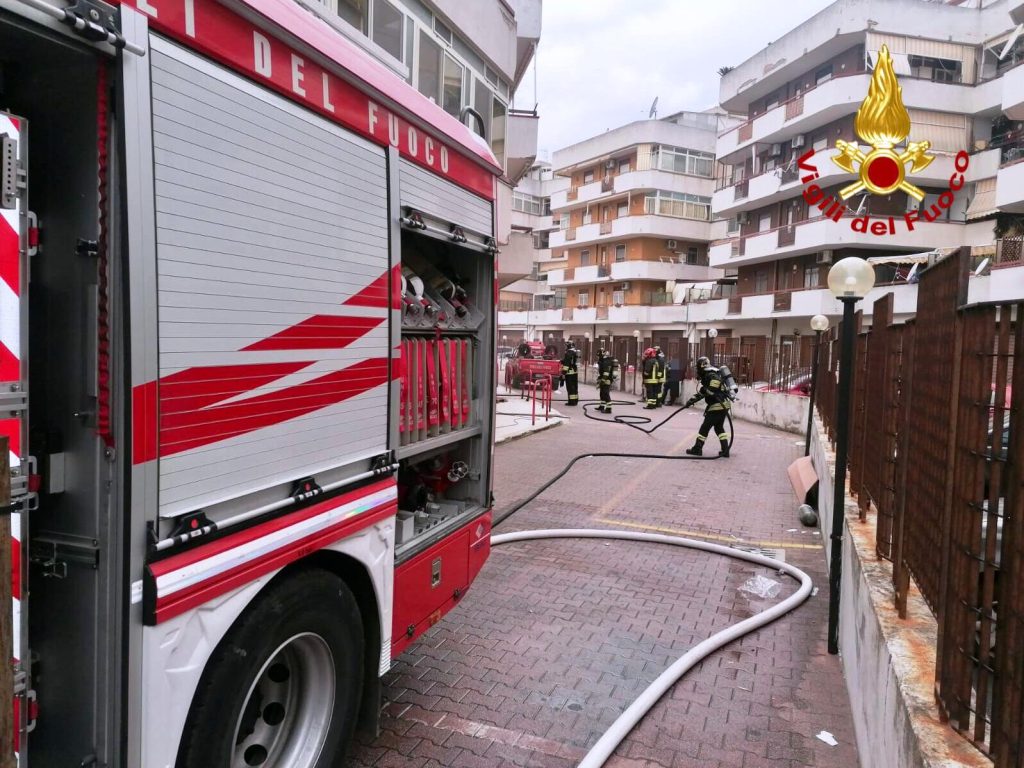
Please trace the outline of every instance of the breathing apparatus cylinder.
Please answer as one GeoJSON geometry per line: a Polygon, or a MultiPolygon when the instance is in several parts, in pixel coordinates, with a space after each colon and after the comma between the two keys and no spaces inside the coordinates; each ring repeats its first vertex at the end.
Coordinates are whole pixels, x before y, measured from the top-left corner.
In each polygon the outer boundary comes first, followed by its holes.
{"type": "Polygon", "coordinates": [[[730,399],[735,401],[737,399],[739,388],[734,379],[730,370],[726,365],[722,365],[718,369],[719,376],[726,390],[730,399]]]}

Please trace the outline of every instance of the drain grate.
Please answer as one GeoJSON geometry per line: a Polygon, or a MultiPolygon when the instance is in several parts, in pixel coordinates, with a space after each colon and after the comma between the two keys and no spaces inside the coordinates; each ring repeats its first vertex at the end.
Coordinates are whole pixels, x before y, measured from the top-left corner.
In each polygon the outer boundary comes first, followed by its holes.
{"type": "Polygon", "coordinates": [[[738,545],[732,545],[731,548],[755,554],[774,559],[780,562],[786,562],[784,549],[754,547],[738,545]]]}

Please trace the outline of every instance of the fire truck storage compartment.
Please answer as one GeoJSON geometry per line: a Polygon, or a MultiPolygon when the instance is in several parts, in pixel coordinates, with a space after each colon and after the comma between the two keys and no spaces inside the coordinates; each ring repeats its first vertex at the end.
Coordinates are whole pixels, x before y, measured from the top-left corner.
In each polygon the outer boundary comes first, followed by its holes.
{"type": "MultiPolygon", "coordinates": [[[[28,209],[38,216],[42,242],[37,254],[22,262],[22,270],[30,269],[31,278],[16,300],[28,305],[28,334],[21,333],[20,357],[29,392],[29,438],[18,453],[38,458],[39,488],[38,508],[21,514],[21,537],[31,548],[22,554],[21,610],[22,634],[20,666],[32,672],[31,684],[45,713],[27,739],[33,765],[78,765],[96,751],[108,756],[107,727],[115,721],[120,677],[119,602],[123,563],[117,547],[124,530],[117,510],[116,453],[108,452],[97,433],[98,389],[97,315],[101,312],[97,288],[99,261],[95,248],[98,232],[97,72],[109,62],[79,42],[0,11],[0,110],[22,117],[21,136],[28,146],[28,209]]],[[[118,349],[117,316],[123,310],[111,289],[107,303],[114,341],[109,358],[114,361],[118,349]]],[[[111,135],[108,171],[111,195],[116,195],[116,139],[111,135]]],[[[112,370],[112,411],[117,414],[121,370],[112,370]]],[[[117,243],[110,237],[111,274],[117,281],[117,243]]],[[[117,201],[114,197],[108,211],[116,218],[117,201]]],[[[18,323],[16,313],[3,322],[18,323]]]]}
{"type": "Polygon", "coordinates": [[[386,157],[383,149],[299,106],[153,34],[151,51],[159,322],[160,482],[159,508],[165,536],[178,516],[200,509],[215,522],[288,496],[297,479],[312,475],[321,486],[367,471],[373,458],[388,452],[389,308],[374,284],[385,278],[390,263],[386,157]],[[221,382],[211,400],[210,380],[221,382]]]}
{"type": "Polygon", "coordinates": [[[404,562],[489,507],[488,448],[492,427],[493,366],[485,362],[492,360],[494,272],[492,255],[414,232],[402,231],[402,268],[405,291],[403,296],[399,406],[399,512],[396,524],[396,560],[404,562]]]}

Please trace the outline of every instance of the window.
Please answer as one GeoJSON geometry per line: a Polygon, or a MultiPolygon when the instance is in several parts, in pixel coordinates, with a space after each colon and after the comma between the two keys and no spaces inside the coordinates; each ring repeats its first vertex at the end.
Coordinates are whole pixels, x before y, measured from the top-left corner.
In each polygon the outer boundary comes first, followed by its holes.
{"type": "Polygon", "coordinates": [[[421,29],[419,39],[418,91],[423,95],[437,103],[440,97],[441,80],[442,52],[440,46],[430,37],[429,33],[421,29]]]}
{"type": "Polygon", "coordinates": [[[681,173],[713,178],[714,154],[683,148],[664,146],[658,146],[654,153],[654,167],[658,169],[676,173],[681,173]]]}
{"type": "Polygon", "coordinates": [[[592,223],[592,214],[589,208],[583,213],[583,217],[582,221],[583,225],[588,225],[592,223]]]}
{"type": "Polygon", "coordinates": [[[618,204],[617,211],[617,217],[623,217],[628,216],[629,212],[628,203],[626,202],[622,202],[618,204]]]}
{"type": "Polygon", "coordinates": [[[563,231],[567,230],[569,226],[569,214],[565,213],[559,215],[559,218],[557,222],[559,229],[563,231]]]}
{"type": "Polygon", "coordinates": [[[630,159],[620,160],[618,166],[618,173],[621,174],[627,173],[631,170],[630,159]]]}
{"type": "Polygon", "coordinates": [[[645,197],[645,213],[706,221],[711,221],[711,198],[685,193],[669,192],[660,190],[645,197]]]}
{"type": "Polygon", "coordinates": [[[497,75],[489,66],[485,66],[485,77],[487,81],[493,86],[497,87],[498,81],[497,75]]]}
{"type": "Polygon", "coordinates": [[[583,184],[591,183],[595,180],[595,175],[593,170],[589,170],[584,173],[583,180],[583,184]]]}
{"type": "Polygon", "coordinates": [[[700,263],[700,249],[696,246],[688,246],[687,252],[686,263],[690,265],[696,265],[700,263]]]}
{"type": "Polygon", "coordinates": [[[727,220],[727,233],[735,233],[739,232],[740,228],[738,220],[736,217],[732,217],[727,220]]]}
{"type": "Polygon", "coordinates": [[[542,211],[542,203],[540,198],[532,195],[513,190],[513,210],[534,215],[541,215],[542,211]]]}
{"type": "Polygon", "coordinates": [[[827,136],[820,136],[814,140],[812,146],[815,152],[819,152],[823,151],[827,149],[829,144],[827,136]]]}
{"type": "Polygon", "coordinates": [[[534,248],[539,250],[548,249],[549,247],[549,232],[543,231],[545,232],[535,232],[533,236],[534,248]]]}
{"type": "Polygon", "coordinates": [[[452,56],[444,55],[443,109],[457,118],[460,116],[462,104],[462,90],[463,68],[452,56]]]}
{"type": "Polygon", "coordinates": [[[591,254],[589,249],[585,249],[580,251],[580,266],[590,266],[590,258],[591,254]]]}
{"type": "Polygon", "coordinates": [[[930,80],[934,82],[953,83],[962,83],[962,62],[954,60],[920,56],[911,54],[908,58],[912,76],[930,80]]]}
{"type": "Polygon", "coordinates": [[[589,291],[581,291],[578,293],[577,304],[578,307],[588,307],[590,302],[589,301],[589,291]]]}
{"type": "Polygon", "coordinates": [[[617,290],[613,292],[612,303],[617,306],[621,306],[625,304],[625,292],[621,290],[617,290]]]}
{"type": "Polygon", "coordinates": [[[766,293],[768,290],[768,274],[767,270],[758,270],[755,275],[754,286],[754,293],[766,293]]]}
{"type": "Polygon", "coordinates": [[[368,34],[367,26],[368,18],[366,0],[337,0],[338,15],[344,20],[360,31],[364,35],[368,34]]]}
{"type": "Polygon", "coordinates": [[[833,78],[833,66],[830,64],[816,70],[814,77],[815,77],[815,84],[819,85],[833,78]]]}
{"type": "Polygon", "coordinates": [[[804,277],[803,284],[804,288],[818,288],[820,285],[820,268],[816,265],[812,266],[806,266],[804,269],[804,277]]]}
{"type": "Polygon", "coordinates": [[[490,139],[491,129],[492,110],[491,101],[493,97],[491,91],[483,80],[475,78],[473,107],[480,115],[484,124],[484,139],[490,139]]]}
{"type": "Polygon", "coordinates": [[[402,61],[403,55],[403,32],[405,20],[402,13],[386,0],[374,0],[373,11],[373,41],[397,59],[402,61]]]}
{"type": "Polygon", "coordinates": [[[615,247],[615,262],[624,262],[626,259],[626,244],[616,244],[615,247]]]}
{"type": "Polygon", "coordinates": [[[409,67],[409,72],[407,76],[407,82],[412,86],[416,71],[414,57],[415,33],[415,24],[412,18],[410,17],[405,19],[405,57],[404,61],[409,67]]]}
{"type": "Polygon", "coordinates": [[[548,216],[551,215],[551,201],[550,197],[545,197],[541,199],[542,205],[542,215],[548,216]]]}
{"type": "Polygon", "coordinates": [[[772,227],[771,226],[771,218],[772,218],[770,213],[765,213],[760,215],[758,231],[763,232],[769,231],[772,227]]]}
{"type": "Polygon", "coordinates": [[[497,159],[499,164],[504,168],[505,148],[506,118],[507,109],[504,103],[500,101],[495,97],[492,102],[491,139],[491,148],[497,159]]]}
{"type": "Polygon", "coordinates": [[[448,45],[452,45],[453,41],[453,34],[450,28],[440,21],[435,17],[433,20],[434,31],[437,37],[445,41],[448,45]]]}

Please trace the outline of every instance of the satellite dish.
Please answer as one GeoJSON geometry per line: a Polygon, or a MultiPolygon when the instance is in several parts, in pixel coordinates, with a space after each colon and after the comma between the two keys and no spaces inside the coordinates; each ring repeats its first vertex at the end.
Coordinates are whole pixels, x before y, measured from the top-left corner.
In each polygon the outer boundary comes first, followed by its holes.
{"type": "Polygon", "coordinates": [[[974,276],[981,276],[984,271],[989,265],[990,259],[986,256],[978,266],[974,272],[974,276]]]}
{"type": "Polygon", "coordinates": [[[649,112],[649,118],[654,119],[657,114],[658,97],[656,96],[651,105],[649,112]]]}

